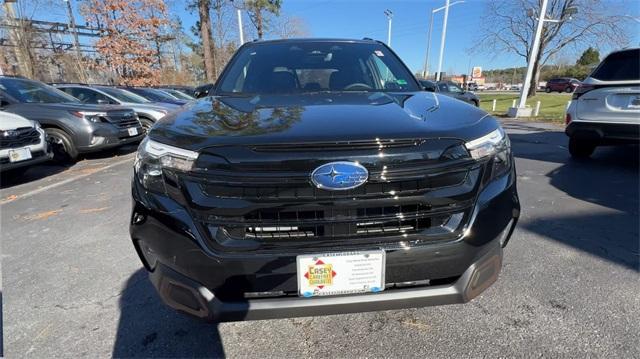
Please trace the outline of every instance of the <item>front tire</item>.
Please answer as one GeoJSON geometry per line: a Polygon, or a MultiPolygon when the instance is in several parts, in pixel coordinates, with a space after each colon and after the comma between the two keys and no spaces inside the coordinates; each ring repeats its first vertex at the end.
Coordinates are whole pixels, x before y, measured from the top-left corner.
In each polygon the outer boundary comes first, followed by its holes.
{"type": "Polygon", "coordinates": [[[552,90],[548,87],[546,87],[545,90],[546,93],[550,93],[551,91],[552,90]]]}
{"type": "Polygon", "coordinates": [[[569,151],[572,157],[580,159],[588,158],[592,155],[597,145],[591,141],[580,139],[574,137],[570,137],[569,142],[569,151]]]}
{"type": "Polygon", "coordinates": [[[53,157],[52,161],[56,163],[62,164],[74,162],[77,160],[78,152],[73,143],[72,139],[65,131],[55,128],[46,128],[45,130],[49,144],[52,147],[53,157]]]}
{"type": "Polygon", "coordinates": [[[573,91],[571,87],[567,87],[565,90],[566,93],[571,93],[573,91]]]}

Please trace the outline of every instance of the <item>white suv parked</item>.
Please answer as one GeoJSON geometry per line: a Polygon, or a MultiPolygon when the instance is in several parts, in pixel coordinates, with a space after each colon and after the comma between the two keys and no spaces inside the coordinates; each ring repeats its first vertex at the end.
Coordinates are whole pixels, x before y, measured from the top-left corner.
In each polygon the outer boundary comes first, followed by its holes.
{"type": "Polygon", "coordinates": [[[37,122],[29,120],[16,114],[0,111],[0,171],[12,170],[14,174],[25,171],[27,166],[50,160],[52,156],[47,144],[45,132],[37,122]]]}
{"type": "Polygon", "coordinates": [[[614,52],[608,55],[580,85],[575,91],[570,105],[566,113],[566,133],[569,137],[569,151],[573,157],[589,157],[598,145],[611,145],[640,142],[640,48],[632,48],[614,52]]]}

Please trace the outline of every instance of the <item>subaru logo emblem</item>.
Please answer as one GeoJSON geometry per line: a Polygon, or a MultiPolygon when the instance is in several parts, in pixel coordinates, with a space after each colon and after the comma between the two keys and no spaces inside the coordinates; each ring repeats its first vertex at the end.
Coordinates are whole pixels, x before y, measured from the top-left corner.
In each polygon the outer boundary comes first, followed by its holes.
{"type": "Polygon", "coordinates": [[[340,162],[331,162],[318,167],[311,173],[311,181],[317,188],[328,190],[347,190],[355,188],[363,184],[367,181],[369,175],[367,169],[358,163],[342,161],[340,162]]]}

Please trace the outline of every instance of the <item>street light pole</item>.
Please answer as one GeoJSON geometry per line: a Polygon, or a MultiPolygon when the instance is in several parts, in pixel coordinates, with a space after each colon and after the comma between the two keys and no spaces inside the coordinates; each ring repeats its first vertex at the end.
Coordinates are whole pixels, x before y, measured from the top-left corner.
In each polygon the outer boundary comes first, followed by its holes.
{"type": "Polygon", "coordinates": [[[236,9],[237,11],[237,20],[238,24],[239,34],[240,45],[243,45],[244,43],[243,27],[242,22],[242,14],[240,9],[236,9]]]}
{"type": "Polygon", "coordinates": [[[384,11],[384,13],[388,20],[388,29],[387,46],[391,47],[391,30],[392,24],[393,12],[390,10],[388,9],[384,11]]]}
{"type": "Polygon", "coordinates": [[[423,78],[427,79],[429,67],[430,47],[431,37],[433,25],[433,19],[435,12],[432,10],[431,12],[429,29],[428,33],[427,42],[427,48],[425,62],[423,73],[423,78]]]}
{"type": "Polygon", "coordinates": [[[442,64],[443,60],[444,52],[444,48],[446,36],[446,29],[447,25],[448,15],[450,4],[450,0],[446,0],[445,7],[444,11],[445,11],[442,30],[441,39],[439,59],[437,72],[436,77],[436,81],[440,81],[441,79],[442,64]]]}
{"type": "MultiPolygon", "coordinates": [[[[569,7],[564,9],[560,19],[546,19],[546,13],[548,0],[542,0],[538,18],[533,17],[537,21],[536,30],[530,52],[526,75],[522,87],[517,107],[508,108],[508,117],[527,117],[531,116],[532,109],[526,107],[526,100],[529,93],[529,85],[532,79],[535,60],[540,50],[540,40],[544,25],[544,22],[558,23],[566,21],[567,17],[570,21],[572,17],[578,11],[576,7],[569,7]]],[[[532,10],[529,10],[530,17],[534,15],[532,10]]]]}
{"type": "Polygon", "coordinates": [[[447,8],[460,3],[464,3],[466,1],[462,0],[458,0],[460,1],[455,1],[449,4],[439,8],[433,9],[432,9],[431,13],[427,44],[427,50],[425,62],[425,66],[423,72],[423,77],[427,78],[426,77],[428,73],[429,65],[430,46],[432,29],[433,23],[433,18],[434,14],[447,8]]]}
{"type": "Polygon", "coordinates": [[[535,60],[539,51],[540,40],[546,16],[546,12],[548,0],[542,0],[539,16],[534,39],[530,53],[525,79],[522,86],[520,97],[518,104],[518,108],[524,108],[526,104],[526,99],[528,95],[529,91],[529,84],[531,81],[535,60]]]}

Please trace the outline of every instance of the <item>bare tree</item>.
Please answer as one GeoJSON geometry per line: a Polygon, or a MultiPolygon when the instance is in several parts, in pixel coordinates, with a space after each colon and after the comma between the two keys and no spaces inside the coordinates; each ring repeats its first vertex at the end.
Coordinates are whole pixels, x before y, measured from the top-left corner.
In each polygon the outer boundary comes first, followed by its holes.
{"type": "MultiPolygon", "coordinates": [[[[549,0],[547,11],[547,18],[561,20],[557,22],[544,22],[538,55],[534,60],[534,75],[530,84],[529,96],[535,96],[541,67],[552,57],[559,53],[572,48],[576,51],[589,45],[606,43],[615,48],[628,44],[630,31],[627,31],[628,19],[614,14],[623,14],[623,10],[616,11],[617,3],[605,3],[598,0],[549,0]],[[577,8],[577,14],[570,15],[570,8],[577,8]]],[[[523,57],[528,63],[537,19],[527,14],[530,9],[536,17],[540,12],[541,0],[494,0],[486,3],[486,8],[475,50],[496,54],[511,53],[523,57]]]]}
{"type": "Polygon", "coordinates": [[[298,38],[302,37],[309,36],[309,32],[307,28],[306,24],[302,18],[293,16],[293,17],[282,15],[275,20],[270,33],[280,38],[298,38]]]}

